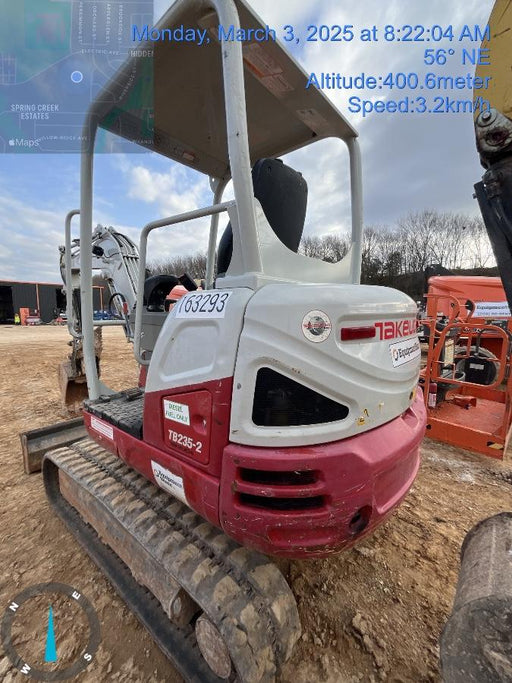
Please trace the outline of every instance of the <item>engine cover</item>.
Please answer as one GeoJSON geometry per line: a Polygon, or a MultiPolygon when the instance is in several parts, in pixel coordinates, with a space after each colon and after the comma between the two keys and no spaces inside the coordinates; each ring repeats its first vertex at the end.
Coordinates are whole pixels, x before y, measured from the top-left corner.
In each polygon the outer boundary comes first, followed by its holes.
{"type": "Polygon", "coordinates": [[[420,348],[417,331],[415,303],[406,295],[390,288],[355,285],[291,284],[270,284],[258,290],[248,302],[239,344],[234,376],[230,431],[230,442],[258,446],[295,446],[329,442],[349,437],[384,424],[406,411],[412,403],[420,369],[420,348]],[[348,330],[347,339],[342,341],[342,330],[348,330]]]}

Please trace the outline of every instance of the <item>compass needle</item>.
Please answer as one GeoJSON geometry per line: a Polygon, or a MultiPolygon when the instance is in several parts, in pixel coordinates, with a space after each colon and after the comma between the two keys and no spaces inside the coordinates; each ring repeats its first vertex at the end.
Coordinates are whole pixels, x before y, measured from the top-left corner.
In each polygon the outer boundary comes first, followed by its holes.
{"type": "Polygon", "coordinates": [[[45,658],[45,662],[57,662],[57,657],[55,635],[53,619],[53,609],[51,605],[49,607],[47,632],[46,639],[45,658]]]}

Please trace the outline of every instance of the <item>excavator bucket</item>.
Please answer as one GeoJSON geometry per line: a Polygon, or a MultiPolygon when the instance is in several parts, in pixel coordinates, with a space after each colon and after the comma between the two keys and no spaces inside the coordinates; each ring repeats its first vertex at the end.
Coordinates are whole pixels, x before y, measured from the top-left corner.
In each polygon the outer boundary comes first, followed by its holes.
{"type": "Polygon", "coordinates": [[[71,361],[67,360],[60,364],[58,370],[58,375],[59,385],[63,406],[70,414],[79,414],[83,401],[87,398],[88,394],[86,378],[84,374],[76,375],[71,361]]]}
{"type": "MultiPolygon", "coordinates": [[[[80,413],[83,402],[88,396],[88,391],[86,377],[82,364],[83,356],[82,342],[81,339],[74,338],[69,343],[73,349],[66,360],[61,363],[58,370],[58,378],[63,408],[71,415],[80,413]]],[[[100,376],[100,362],[102,350],[102,329],[98,326],[94,331],[94,342],[97,371],[100,376]]]]}

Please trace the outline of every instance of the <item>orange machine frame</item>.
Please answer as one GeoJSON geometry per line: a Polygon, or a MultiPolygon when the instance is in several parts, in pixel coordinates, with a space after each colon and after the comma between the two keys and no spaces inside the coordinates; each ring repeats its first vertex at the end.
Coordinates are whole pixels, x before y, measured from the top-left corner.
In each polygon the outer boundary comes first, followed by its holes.
{"type": "MultiPolygon", "coordinates": [[[[426,317],[432,319],[442,315],[451,318],[455,299],[461,311],[464,306],[465,302],[469,300],[474,304],[482,303],[488,301],[506,303],[507,299],[500,277],[468,276],[451,276],[431,276],[428,281],[428,292],[426,304],[426,317]]],[[[501,348],[501,340],[489,332],[483,337],[481,346],[498,356],[501,348]]],[[[485,319],[472,315],[472,322],[485,324],[485,319]]]]}
{"type": "Polygon", "coordinates": [[[512,421],[512,380],[510,370],[510,344],[511,320],[507,320],[507,330],[494,324],[476,322],[471,319],[471,313],[465,310],[456,297],[448,295],[429,294],[426,299],[432,299],[433,310],[442,310],[445,302],[439,307],[440,302],[435,300],[442,298],[450,300],[449,305],[451,312],[447,323],[441,331],[436,330],[437,317],[433,317],[421,321],[430,329],[427,363],[421,374],[420,382],[424,383],[424,391],[427,410],[427,435],[431,438],[486,455],[494,458],[503,459],[509,441],[512,421]],[[466,357],[470,355],[470,347],[476,344],[477,337],[490,335],[500,343],[500,351],[495,362],[500,364],[495,382],[489,385],[482,385],[455,379],[456,363],[447,363],[439,359],[448,339],[456,337],[460,345],[466,347],[466,357]],[[451,385],[446,394],[446,399],[434,408],[428,406],[429,387],[433,383],[442,383],[451,385]],[[452,377],[443,376],[442,372],[449,365],[453,366],[452,377]]]}

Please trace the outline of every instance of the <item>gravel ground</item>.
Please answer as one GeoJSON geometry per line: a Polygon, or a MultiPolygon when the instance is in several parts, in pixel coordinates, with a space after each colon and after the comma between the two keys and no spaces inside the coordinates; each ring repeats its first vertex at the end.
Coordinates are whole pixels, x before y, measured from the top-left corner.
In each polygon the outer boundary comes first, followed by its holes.
{"type": "MultiPolygon", "coordinates": [[[[452,605],[457,576],[459,547],[465,534],[479,519],[512,508],[511,460],[501,463],[425,439],[422,449],[423,463],[414,487],[396,514],[371,537],[352,550],[333,558],[289,563],[282,566],[297,598],[304,633],[281,679],[286,682],[332,681],[338,683],[361,681],[409,682],[440,681],[438,666],[438,638],[452,605]]],[[[0,327],[1,490],[0,527],[0,604],[4,610],[12,597],[31,584],[58,580],[80,588],[96,607],[102,627],[102,643],[93,664],[74,680],[94,683],[101,681],[141,681],[155,683],[179,681],[180,677],[64,527],[50,512],[39,474],[24,475],[18,433],[66,418],[60,404],[57,380],[57,364],[67,356],[67,331],[63,328],[49,326],[38,328],[0,327]]],[[[104,335],[103,378],[118,389],[135,386],[137,373],[131,350],[120,330],[106,329],[104,335]]],[[[56,627],[57,643],[63,650],[73,645],[82,626],[79,619],[56,627]]],[[[0,653],[0,681],[27,681],[0,653]]],[[[34,643],[24,643],[33,652],[34,643]]]]}

